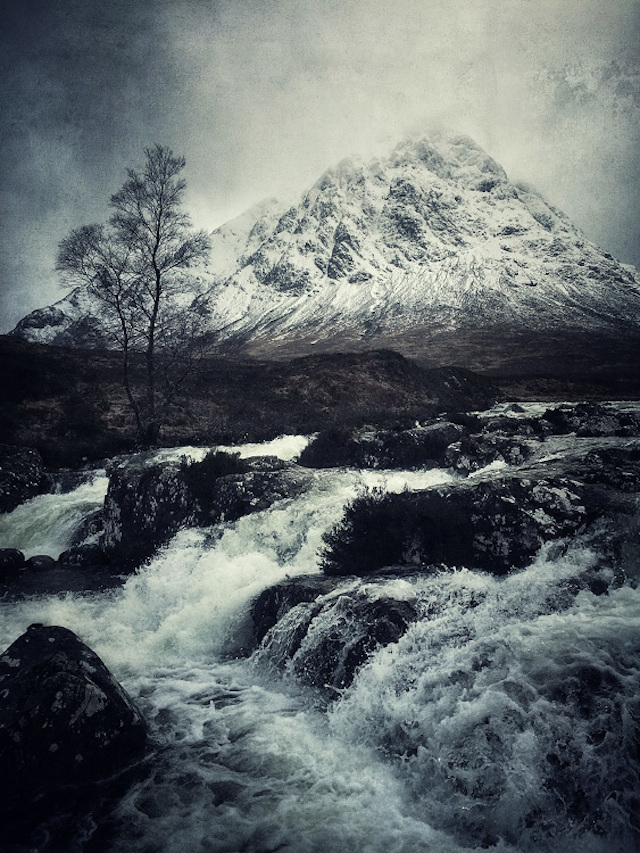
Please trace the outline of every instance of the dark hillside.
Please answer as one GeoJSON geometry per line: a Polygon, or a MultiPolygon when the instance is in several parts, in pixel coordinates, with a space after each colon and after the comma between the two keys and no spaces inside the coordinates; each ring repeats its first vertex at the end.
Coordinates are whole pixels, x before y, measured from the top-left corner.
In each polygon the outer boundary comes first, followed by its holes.
{"type": "MultiPolygon", "coordinates": [[[[528,400],[635,399],[640,395],[640,370],[634,370],[629,357],[618,373],[614,351],[600,369],[590,362],[572,361],[563,376],[561,355],[538,364],[538,370],[490,371],[483,375],[457,367],[436,367],[436,350],[433,360],[418,362],[387,349],[353,353],[324,353],[274,361],[216,356],[207,357],[187,378],[164,426],[160,442],[168,446],[190,443],[233,443],[245,440],[265,440],[287,432],[312,432],[327,428],[356,426],[369,423],[388,428],[409,425],[443,411],[466,411],[488,407],[497,398],[528,400]]],[[[8,335],[0,338],[0,444],[36,447],[49,465],[75,465],[132,449],[133,422],[121,383],[119,354],[110,351],[69,349],[33,344],[8,335]]],[[[620,342],[621,353],[631,342],[620,342]]]]}
{"type": "MultiPolygon", "coordinates": [[[[333,426],[349,426],[367,423],[405,425],[447,409],[483,408],[494,401],[499,393],[493,381],[459,368],[426,369],[398,354],[384,350],[352,354],[325,354],[278,362],[212,357],[203,361],[187,379],[169,415],[161,437],[162,444],[217,443],[268,439],[286,432],[311,432],[333,426]]],[[[132,447],[133,423],[120,381],[120,363],[118,353],[59,348],[29,343],[13,337],[0,337],[0,354],[2,361],[0,443],[36,447],[49,465],[73,465],[122,452],[132,447]]]]}
{"type": "MultiPolygon", "coordinates": [[[[517,382],[518,396],[523,395],[523,399],[535,399],[537,394],[550,395],[549,399],[561,399],[565,389],[576,389],[577,397],[612,399],[618,394],[623,398],[640,396],[640,331],[628,329],[617,335],[582,329],[527,330],[498,326],[481,329],[437,330],[424,326],[378,337],[377,345],[401,354],[423,366],[458,365],[493,378],[502,386],[517,382]],[[542,379],[549,381],[547,390],[539,385],[542,379]]],[[[303,355],[321,346],[323,352],[364,352],[371,344],[356,335],[341,333],[318,344],[304,338],[271,342],[251,341],[236,350],[264,360],[289,360],[303,355]]]]}

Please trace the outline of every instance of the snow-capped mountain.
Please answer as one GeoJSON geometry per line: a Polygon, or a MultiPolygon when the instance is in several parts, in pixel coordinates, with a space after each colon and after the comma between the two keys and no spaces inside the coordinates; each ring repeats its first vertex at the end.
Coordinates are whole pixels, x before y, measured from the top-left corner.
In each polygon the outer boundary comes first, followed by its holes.
{"type": "MultiPolygon", "coordinates": [[[[511,183],[502,168],[468,137],[443,134],[404,141],[388,157],[366,162],[344,161],[324,174],[289,210],[270,200],[214,231],[210,275],[193,289],[198,311],[206,317],[212,340],[259,354],[281,346],[301,352],[336,347],[401,345],[402,336],[491,329],[540,331],[581,330],[620,334],[622,330],[637,330],[640,316],[640,276],[589,242],[564,214],[545,202],[532,188],[511,183]]],[[[76,291],[54,306],[34,312],[21,321],[14,333],[34,341],[58,344],[95,345],[100,339],[100,317],[86,294],[76,291]]]]}

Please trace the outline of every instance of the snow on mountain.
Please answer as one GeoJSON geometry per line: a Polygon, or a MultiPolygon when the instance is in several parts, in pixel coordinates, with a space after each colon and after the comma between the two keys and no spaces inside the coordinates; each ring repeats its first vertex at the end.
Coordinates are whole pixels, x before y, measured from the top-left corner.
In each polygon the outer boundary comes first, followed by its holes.
{"type": "Polygon", "coordinates": [[[253,206],[215,230],[211,236],[211,251],[213,274],[216,281],[224,281],[236,271],[239,265],[254,253],[273,230],[285,209],[285,205],[275,199],[266,199],[253,206]]]}
{"type": "MultiPolygon", "coordinates": [[[[217,229],[212,236],[213,247],[209,278],[200,282],[197,295],[215,341],[259,349],[261,341],[273,346],[296,340],[316,349],[331,340],[375,343],[413,329],[444,331],[486,328],[541,330],[579,329],[615,332],[638,325],[640,314],[640,278],[632,267],[624,266],[589,242],[564,214],[545,202],[532,188],[511,183],[502,168],[468,137],[441,134],[404,141],[386,158],[365,162],[346,160],[324,173],[295,205],[284,211],[275,201],[266,202],[217,229]]],[[[54,306],[28,315],[14,333],[39,342],[90,345],[100,330],[85,297],[76,292],[54,306]]]]}

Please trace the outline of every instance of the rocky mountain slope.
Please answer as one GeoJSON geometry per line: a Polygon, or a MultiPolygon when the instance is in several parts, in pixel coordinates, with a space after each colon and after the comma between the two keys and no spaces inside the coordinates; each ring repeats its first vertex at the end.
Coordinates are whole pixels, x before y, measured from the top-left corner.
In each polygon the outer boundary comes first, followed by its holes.
{"type": "MultiPolygon", "coordinates": [[[[388,346],[419,357],[434,340],[487,333],[540,335],[593,334],[606,337],[639,334],[640,279],[634,269],[620,263],[588,241],[563,213],[549,205],[531,188],[511,183],[503,169],[469,138],[444,134],[404,141],[388,157],[365,163],[346,160],[327,172],[287,211],[276,202],[265,202],[214,232],[210,275],[194,284],[194,308],[206,318],[212,343],[256,355],[297,355],[313,351],[388,346]]],[[[59,345],[96,346],[102,341],[99,313],[83,293],[76,291],[54,306],[31,313],[13,331],[28,340],[59,345]]]]}

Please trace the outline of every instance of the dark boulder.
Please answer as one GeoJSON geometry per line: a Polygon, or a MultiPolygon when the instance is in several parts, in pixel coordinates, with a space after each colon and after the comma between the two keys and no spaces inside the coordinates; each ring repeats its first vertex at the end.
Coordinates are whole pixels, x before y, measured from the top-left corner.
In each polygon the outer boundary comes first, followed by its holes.
{"type": "Polygon", "coordinates": [[[50,483],[44,469],[44,465],[41,455],[34,449],[4,445],[0,445],[0,512],[10,512],[23,502],[48,490],[50,483]]]}
{"type": "Polygon", "coordinates": [[[397,598],[352,585],[325,594],[323,585],[315,578],[294,579],[267,591],[257,601],[254,616],[259,626],[267,601],[274,605],[269,617],[279,613],[278,619],[262,638],[259,655],[272,665],[290,672],[298,679],[321,690],[331,697],[351,684],[357,672],[375,650],[398,641],[412,622],[419,618],[416,601],[397,598]]]}
{"type": "Polygon", "coordinates": [[[327,548],[323,561],[324,572],[330,575],[362,574],[388,566],[404,566],[413,570],[440,564],[480,569],[499,575],[526,566],[545,543],[608,527],[607,539],[613,560],[621,549],[631,523],[637,512],[637,493],[640,482],[640,460],[636,460],[637,449],[629,448],[624,452],[608,454],[608,465],[602,466],[603,454],[568,464],[544,465],[489,479],[470,480],[412,493],[362,496],[347,508],[342,523],[325,537],[327,548]]]}
{"type": "Polygon", "coordinates": [[[362,430],[354,432],[342,429],[335,429],[320,433],[305,449],[298,460],[301,465],[318,468],[347,466],[365,468],[395,469],[432,468],[443,464],[446,450],[451,444],[460,440],[468,431],[465,426],[447,421],[435,421],[428,424],[404,430],[362,430]]]}
{"type": "Polygon", "coordinates": [[[295,465],[269,457],[246,460],[225,453],[213,453],[200,462],[169,462],[157,464],[142,458],[135,458],[118,463],[110,470],[110,480],[103,513],[103,532],[100,538],[100,546],[112,559],[116,559],[124,566],[135,566],[149,557],[184,527],[233,521],[244,515],[266,509],[276,501],[300,494],[310,481],[310,476],[295,465]]]}
{"type": "Polygon", "coordinates": [[[446,421],[437,421],[432,423],[416,427],[410,430],[389,433],[383,438],[378,467],[385,468],[410,468],[433,467],[441,465],[445,457],[445,452],[451,444],[460,440],[468,433],[464,426],[446,421]]]}
{"type": "Polygon", "coordinates": [[[57,562],[53,557],[46,555],[34,555],[26,560],[26,568],[36,572],[42,572],[52,570],[57,566],[57,562]]]}
{"type": "Polygon", "coordinates": [[[496,462],[503,462],[508,465],[522,465],[532,456],[536,449],[536,442],[526,438],[516,438],[511,436],[493,435],[470,435],[450,445],[445,452],[443,461],[445,466],[453,469],[458,473],[466,475],[496,462]]]}
{"type": "Polygon", "coordinates": [[[599,484],[626,493],[640,493],[640,443],[630,443],[626,446],[594,448],[586,453],[583,459],[574,463],[574,468],[580,472],[584,481],[590,484],[599,484]]]}
{"type": "Polygon", "coordinates": [[[198,516],[198,505],[184,477],[184,466],[178,462],[151,464],[145,459],[140,459],[133,457],[112,467],[103,513],[103,530],[99,544],[105,552],[118,559],[126,566],[134,566],[148,558],[183,526],[195,523],[198,516]]]}
{"type": "Polygon", "coordinates": [[[182,474],[196,506],[196,524],[207,524],[234,521],[245,515],[267,509],[276,501],[297,496],[305,490],[310,483],[311,477],[296,465],[271,456],[242,459],[237,456],[220,452],[213,452],[200,462],[183,465],[182,474]]]}
{"type": "Polygon", "coordinates": [[[543,421],[539,418],[519,417],[510,417],[506,415],[498,415],[479,420],[478,429],[472,431],[477,436],[481,434],[492,436],[498,435],[505,436],[513,435],[542,438],[547,434],[551,434],[552,430],[551,426],[547,421],[543,421]]]}
{"type": "Polygon", "coordinates": [[[145,749],[147,733],[145,723],[137,707],[95,653],[66,628],[33,625],[0,656],[0,754],[1,758],[0,791],[8,798],[24,793],[31,797],[39,790],[64,785],[86,784],[120,772],[141,758],[145,749]]]}
{"type": "MultiPolygon", "coordinates": [[[[614,411],[603,405],[595,403],[579,403],[568,413],[568,421],[571,432],[576,432],[577,436],[592,437],[597,437],[617,435],[621,434],[622,428],[620,413],[614,411]]],[[[635,418],[636,426],[640,425],[635,418]]]]}
{"type": "Polygon", "coordinates": [[[250,470],[242,474],[227,475],[216,480],[212,487],[210,499],[201,516],[202,521],[212,523],[234,521],[245,515],[267,509],[277,501],[298,496],[305,491],[310,482],[309,476],[295,466],[284,464],[276,470],[261,470],[261,461],[254,462],[256,470],[250,470]]]}
{"type": "Polygon", "coordinates": [[[318,597],[331,591],[335,588],[337,581],[328,577],[312,575],[285,580],[264,590],[253,603],[251,610],[256,643],[259,644],[270,629],[293,607],[301,603],[315,601],[318,597]]]}
{"type": "Polygon", "coordinates": [[[352,430],[337,427],[320,432],[316,438],[311,441],[299,456],[298,461],[300,465],[312,468],[323,468],[357,466],[361,465],[360,459],[361,455],[359,444],[355,439],[352,430]]]}
{"type": "Polygon", "coordinates": [[[493,462],[502,461],[509,465],[523,465],[542,447],[542,443],[551,436],[575,435],[581,438],[632,438],[640,436],[640,418],[632,412],[622,412],[602,404],[590,403],[564,404],[547,410],[537,417],[510,417],[505,414],[486,418],[480,429],[451,445],[445,453],[445,464],[458,472],[466,475],[493,462]]]}
{"type": "MultiPolygon", "coordinates": [[[[557,408],[547,409],[540,419],[541,425],[541,431],[548,434],[560,435],[569,433],[573,431],[571,421],[571,410],[566,407],[559,407],[557,408]]],[[[574,425],[578,424],[575,417],[574,425]]]]}
{"type": "MultiPolygon", "coordinates": [[[[484,419],[482,433],[487,434],[496,434],[545,437],[552,435],[560,435],[575,434],[581,437],[601,437],[605,436],[636,437],[640,436],[640,416],[633,412],[621,411],[604,403],[585,402],[574,404],[561,404],[548,408],[540,415],[534,416],[514,417],[507,414],[493,415],[484,419]]],[[[509,411],[517,413],[516,409],[512,406],[509,411]]]]}
{"type": "Polygon", "coordinates": [[[25,567],[25,558],[23,553],[17,549],[8,548],[4,549],[0,549],[0,577],[15,574],[25,567]]]}
{"type": "Polygon", "coordinates": [[[75,546],[62,552],[58,558],[58,563],[61,567],[83,569],[106,565],[108,561],[108,557],[104,550],[97,544],[89,544],[83,545],[75,546]]]}

